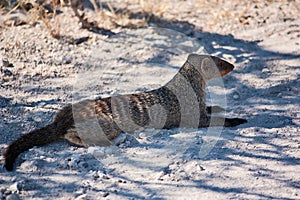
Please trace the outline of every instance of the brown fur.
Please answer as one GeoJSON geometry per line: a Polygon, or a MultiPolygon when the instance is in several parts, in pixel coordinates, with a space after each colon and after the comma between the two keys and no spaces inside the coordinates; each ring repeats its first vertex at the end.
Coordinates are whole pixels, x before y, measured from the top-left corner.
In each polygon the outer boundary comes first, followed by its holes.
{"type": "Polygon", "coordinates": [[[223,76],[233,70],[233,65],[219,58],[211,56],[191,54],[183,66],[175,76],[165,85],[160,88],[151,91],[92,100],[84,100],[74,104],[69,104],[60,110],[57,114],[52,124],[46,126],[42,128],[34,130],[22,136],[8,146],[4,155],[5,159],[5,166],[8,171],[12,170],[15,160],[19,154],[35,146],[42,146],[56,141],[60,139],[65,138],[71,142],[82,146],[101,145],[110,145],[112,140],[118,136],[121,132],[133,132],[142,128],[159,128],[169,129],[177,127],[189,127],[193,128],[213,126],[221,126],[232,127],[247,122],[246,120],[237,118],[229,119],[231,118],[215,117],[211,119],[209,113],[215,110],[222,111],[223,109],[217,106],[213,107],[206,107],[205,98],[205,87],[207,82],[211,79],[223,76]]]}

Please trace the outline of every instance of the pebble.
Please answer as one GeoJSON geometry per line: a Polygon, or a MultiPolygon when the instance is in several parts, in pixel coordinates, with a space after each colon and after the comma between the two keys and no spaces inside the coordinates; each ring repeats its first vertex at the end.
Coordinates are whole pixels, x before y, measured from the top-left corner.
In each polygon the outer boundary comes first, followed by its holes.
{"type": "Polygon", "coordinates": [[[73,156],[72,158],[71,156],[70,162],[69,160],[68,165],[69,167],[74,169],[78,168],[78,164],[80,161],[80,160],[79,156],[73,156]]]}
{"type": "Polygon", "coordinates": [[[100,171],[98,171],[97,174],[99,178],[108,180],[109,179],[111,178],[107,177],[109,176],[104,173],[100,171]]]}
{"type": "Polygon", "coordinates": [[[76,197],[78,195],[79,196],[85,193],[87,191],[84,189],[79,189],[81,190],[77,190],[75,193],[76,197]]]}
{"type": "Polygon", "coordinates": [[[121,135],[117,137],[114,141],[114,145],[118,146],[122,148],[127,147],[134,145],[139,144],[139,143],[135,137],[131,134],[125,133],[121,133],[123,134],[119,134],[121,135]]]}
{"type": "Polygon", "coordinates": [[[198,144],[203,144],[204,142],[202,138],[200,137],[196,137],[195,140],[196,140],[195,143],[198,144]]]}
{"type": "Polygon", "coordinates": [[[142,139],[147,139],[148,137],[146,133],[145,132],[141,132],[140,134],[139,132],[139,138],[142,139]]]}
{"type": "Polygon", "coordinates": [[[104,148],[98,147],[89,147],[88,149],[88,153],[92,154],[94,157],[99,158],[103,158],[105,157],[105,153],[104,148]]]}
{"type": "Polygon", "coordinates": [[[266,74],[271,72],[270,71],[268,68],[263,68],[262,71],[262,73],[266,74]]]}
{"type": "Polygon", "coordinates": [[[41,102],[37,105],[41,107],[42,107],[46,105],[46,103],[45,102],[41,102]]]}
{"type": "Polygon", "coordinates": [[[107,192],[102,192],[101,196],[104,197],[106,197],[110,194],[107,192]]]}
{"type": "Polygon", "coordinates": [[[68,57],[63,57],[62,59],[62,63],[65,64],[70,64],[72,61],[72,59],[68,57]]]}
{"type": "Polygon", "coordinates": [[[199,170],[202,171],[204,171],[206,169],[200,165],[197,166],[199,166],[199,170]]]}
{"type": "Polygon", "coordinates": [[[8,76],[4,76],[3,79],[4,82],[6,82],[10,81],[10,77],[8,76]]]}
{"type": "Polygon", "coordinates": [[[75,198],[75,200],[87,200],[88,198],[87,199],[87,194],[83,194],[75,198]]]}
{"type": "Polygon", "coordinates": [[[17,182],[13,183],[13,184],[9,186],[8,190],[14,192],[19,192],[21,189],[21,187],[19,183],[17,182]]]}
{"type": "Polygon", "coordinates": [[[42,118],[38,116],[33,116],[32,119],[36,122],[41,122],[42,120],[42,118]]]}
{"type": "Polygon", "coordinates": [[[277,97],[282,97],[282,93],[280,93],[282,92],[278,93],[277,97]]]}
{"type": "Polygon", "coordinates": [[[13,74],[13,72],[7,69],[6,68],[3,72],[5,76],[12,76],[13,74]]]}
{"type": "Polygon", "coordinates": [[[233,99],[236,100],[238,100],[240,98],[239,93],[238,95],[237,93],[233,95],[233,99]]]}
{"type": "Polygon", "coordinates": [[[7,58],[3,58],[2,61],[2,66],[4,67],[8,67],[9,63],[8,59],[7,58]]]}

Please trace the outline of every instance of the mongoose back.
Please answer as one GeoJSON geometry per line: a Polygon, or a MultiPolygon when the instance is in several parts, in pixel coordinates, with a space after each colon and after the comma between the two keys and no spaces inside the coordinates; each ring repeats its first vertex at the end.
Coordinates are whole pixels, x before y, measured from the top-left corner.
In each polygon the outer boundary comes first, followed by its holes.
{"type": "Polygon", "coordinates": [[[133,132],[137,130],[141,127],[152,128],[160,128],[169,129],[179,127],[189,127],[193,128],[213,126],[218,126],[233,127],[247,122],[247,120],[238,118],[233,118],[215,117],[211,120],[210,112],[214,110],[222,110],[219,106],[207,107],[205,102],[206,98],[205,89],[207,81],[216,78],[221,77],[233,70],[234,66],[228,62],[217,57],[205,55],[191,54],[175,76],[167,83],[163,86],[154,90],[132,94],[89,100],[84,100],[74,104],[69,104],[59,110],[53,122],[46,126],[32,131],[23,135],[8,146],[4,154],[5,162],[5,168],[9,171],[13,170],[14,163],[19,154],[35,146],[42,146],[59,140],[64,138],[75,144],[84,146],[99,145],[107,145],[122,132],[133,132]],[[98,126],[100,126],[104,137],[95,142],[94,138],[89,140],[89,134],[93,134],[93,126],[87,122],[92,119],[96,119],[98,126]],[[82,127],[87,129],[86,134],[81,134],[76,127],[76,123],[81,124],[87,123],[82,127]],[[179,98],[176,91],[182,92],[187,98],[179,98]],[[155,105],[159,105],[158,109],[152,109],[155,105]],[[186,85],[193,91],[188,92],[186,85]],[[197,113],[193,112],[192,108],[196,108],[197,113]],[[193,99],[188,97],[193,95],[193,99]],[[189,123],[194,120],[194,123],[189,123]]]}

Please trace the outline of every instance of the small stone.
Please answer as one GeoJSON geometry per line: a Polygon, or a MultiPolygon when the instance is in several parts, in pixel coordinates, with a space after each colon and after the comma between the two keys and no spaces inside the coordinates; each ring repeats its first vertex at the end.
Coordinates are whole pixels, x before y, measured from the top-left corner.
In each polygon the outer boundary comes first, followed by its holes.
{"type": "Polygon", "coordinates": [[[72,61],[72,59],[67,57],[63,57],[62,59],[62,63],[65,64],[70,64],[72,61]]]}
{"type": "Polygon", "coordinates": [[[41,117],[37,116],[33,116],[32,119],[36,122],[41,122],[42,121],[41,117]]]}
{"type": "Polygon", "coordinates": [[[8,190],[12,191],[13,192],[17,192],[21,190],[21,187],[19,183],[17,182],[13,183],[13,184],[9,186],[8,190]]]}
{"type": "Polygon", "coordinates": [[[197,137],[196,140],[195,144],[196,143],[197,144],[203,144],[204,142],[202,138],[201,137],[197,137]]]}
{"type": "Polygon", "coordinates": [[[101,196],[104,197],[106,197],[110,194],[107,192],[103,192],[101,196]]]}
{"type": "Polygon", "coordinates": [[[271,72],[270,71],[268,68],[264,68],[263,70],[262,68],[262,73],[266,74],[271,72]]]}
{"type": "Polygon", "coordinates": [[[42,107],[46,105],[46,103],[45,102],[41,102],[37,105],[41,107],[42,107]]]}
{"type": "Polygon", "coordinates": [[[75,200],[87,200],[87,194],[83,194],[75,198],[75,200]]]}
{"type": "Polygon", "coordinates": [[[141,132],[140,134],[139,132],[139,138],[142,139],[147,139],[148,137],[148,136],[145,132],[141,132]]]}
{"type": "Polygon", "coordinates": [[[106,155],[105,151],[103,147],[89,147],[88,149],[88,153],[92,154],[95,158],[101,159],[105,157],[106,155]]]}
{"type": "Polygon", "coordinates": [[[123,133],[115,139],[114,142],[115,145],[120,147],[121,148],[128,147],[134,145],[139,144],[139,143],[135,137],[131,134],[125,133],[123,133]]]}
{"type": "Polygon", "coordinates": [[[204,171],[206,169],[200,165],[199,166],[200,171],[204,171]]]}
{"type": "Polygon", "coordinates": [[[80,160],[79,156],[73,156],[72,158],[71,156],[70,162],[69,160],[68,165],[69,167],[74,169],[78,168],[78,164],[80,161],[80,160]]]}
{"type": "Polygon", "coordinates": [[[244,61],[244,64],[248,64],[250,61],[251,60],[247,59],[244,61]]]}
{"type": "Polygon", "coordinates": [[[86,192],[82,189],[78,190],[75,192],[76,197],[78,195],[79,196],[85,193],[86,192]]]}
{"type": "Polygon", "coordinates": [[[9,63],[9,62],[7,58],[3,58],[2,61],[3,68],[4,67],[8,67],[9,63]]]}
{"type": "Polygon", "coordinates": [[[237,94],[234,94],[233,97],[234,100],[237,100],[241,97],[237,94]]]}
{"type": "Polygon", "coordinates": [[[282,97],[282,93],[280,93],[282,92],[278,93],[277,97],[282,97]]]}
{"type": "Polygon", "coordinates": [[[3,72],[5,77],[6,76],[12,76],[13,75],[12,71],[11,71],[7,69],[6,68],[3,72]]]}
{"type": "Polygon", "coordinates": [[[20,198],[18,194],[11,194],[7,196],[6,195],[6,200],[20,200],[20,198]]]}
{"type": "Polygon", "coordinates": [[[108,176],[100,171],[97,172],[99,173],[97,173],[99,178],[108,180],[109,179],[110,179],[108,176]]]}
{"type": "Polygon", "coordinates": [[[10,81],[10,77],[8,76],[4,76],[3,79],[4,82],[6,82],[10,81]]]}

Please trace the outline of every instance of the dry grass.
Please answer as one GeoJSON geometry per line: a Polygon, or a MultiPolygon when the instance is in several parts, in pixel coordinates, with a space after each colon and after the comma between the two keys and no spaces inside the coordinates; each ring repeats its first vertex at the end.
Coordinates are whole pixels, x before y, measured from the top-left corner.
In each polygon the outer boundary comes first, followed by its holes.
{"type": "MultiPolygon", "coordinates": [[[[94,16],[87,18],[84,11],[80,11],[83,6],[83,0],[69,0],[69,3],[63,0],[46,0],[42,1],[26,0],[18,0],[16,5],[12,8],[10,10],[6,15],[8,15],[13,12],[17,9],[27,10],[27,12],[30,17],[30,23],[36,23],[41,20],[45,25],[52,37],[59,38],[61,35],[61,29],[57,21],[56,16],[56,10],[59,9],[59,6],[67,6],[71,7],[75,15],[79,20],[83,28],[87,29],[92,30],[99,24],[101,24],[103,28],[110,29],[117,27],[137,28],[145,26],[148,24],[152,17],[162,17],[163,13],[167,10],[167,7],[161,4],[159,0],[139,0],[127,1],[127,5],[137,5],[138,9],[136,9],[135,13],[127,9],[118,9],[108,2],[104,4],[100,2],[100,11],[98,8],[96,0],[90,0],[93,6],[95,11],[94,16]],[[51,6],[53,13],[48,10],[43,6],[48,3],[48,7],[51,6]]],[[[6,8],[10,5],[5,4],[6,8]]],[[[1,12],[5,13],[2,8],[1,12]]]]}
{"type": "MultiPolygon", "coordinates": [[[[83,28],[91,30],[100,23],[102,28],[110,29],[117,27],[137,28],[147,26],[152,19],[158,19],[163,17],[173,11],[173,18],[177,18],[179,15],[175,12],[179,12],[180,8],[170,10],[168,6],[170,2],[163,0],[143,0],[117,1],[108,1],[105,3],[101,3],[101,0],[98,0],[100,5],[100,10],[98,8],[96,0],[91,0],[95,11],[93,14],[86,17],[85,12],[78,12],[83,5],[81,0],[68,0],[72,3],[67,3],[66,0],[44,0],[39,4],[32,0],[18,0],[18,4],[11,11],[11,12],[18,8],[28,9],[26,6],[30,5],[33,7],[27,12],[31,17],[31,22],[35,23],[41,21],[45,24],[50,33],[54,37],[59,37],[61,34],[61,29],[56,19],[56,11],[60,5],[71,7],[78,18],[83,28]],[[52,13],[45,9],[43,5],[47,3],[52,6],[54,12],[52,13]]],[[[203,25],[215,26],[220,24],[225,21],[233,21],[236,23],[241,23],[247,26],[252,17],[249,13],[249,10],[255,5],[260,8],[263,8],[274,3],[294,3],[300,14],[300,0],[269,0],[265,1],[261,0],[248,0],[244,1],[240,0],[231,0],[227,1],[223,0],[198,0],[194,1],[192,9],[201,13],[200,17],[207,18],[207,24],[203,25]],[[298,7],[295,2],[299,2],[298,7]]],[[[192,2],[187,1],[186,1],[180,3],[190,3],[192,2]]],[[[0,12],[4,12],[2,8],[0,12]]],[[[0,0],[3,1],[7,2],[7,0],[0,0]]]]}
{"type": "MultiPolygon", "coordinates": [[[[106,5],[108,9],[101,9],[98,13],[98,19],[103,22],[109,24],[107,28],[120,27],[133,28],[137,28],[142,27],[148,25],[149,21],[154,17],[159,17],[157,18],[163,17],[163,13],[167,11],[168,7],[164,4],[163,4],[158,0],[134,0],[125,2],[125,8],[121,8],[114,7],[111,3],[107,2],[106,5]],[[131,10],[129,9],[135,7],[131,10]]],[[[103,7],[105,6],[100,6],[103,7]]]]}
{"type": "MultiPolygon", "coordinates": [[[[25,23],[32,23],[34,24],[41,20],[45,25],[49,31],[52,37],[59,37],[60,33],[60,28],[58,25],[58,23],[50,23],[50,19],[55,16],[50,14],[48,10],[47,10],[40,4],[36,3],[36,1],[32,0],[18,0],[18,1],[15,6],[6,13],[5,14],[7,17],[11,13],[18,9],[26,10],[30,20],[25,23]]],[[[53,4],[53,8],[54,7],[58,5],[53,4]]],[[[13,24],[11,25],[15,25],[17,24],[13,24]]]]}

